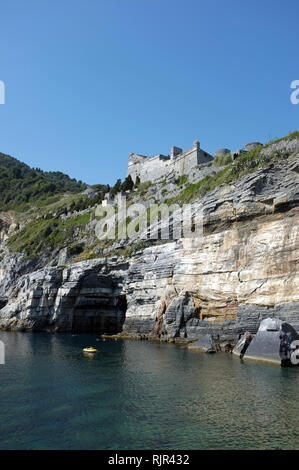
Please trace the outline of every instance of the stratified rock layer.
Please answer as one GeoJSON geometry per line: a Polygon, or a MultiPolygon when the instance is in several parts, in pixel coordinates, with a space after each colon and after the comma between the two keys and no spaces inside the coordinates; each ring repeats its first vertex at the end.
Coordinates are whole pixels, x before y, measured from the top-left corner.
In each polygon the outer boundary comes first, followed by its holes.
{"type": "Polygon", "coordinates": [[[109,264],[106,260],[98,260],[78,263],[68,268],[55,267],[43,269],[21,277],[12,285],[7,302],[1,310],[0,327],[4,329],[15,330],[53,331],[72,331],[76,332],[99,331],[109,333],[120,332],[125,319],[126,305],[126,299],[122,292],[122,272],[127,270],[127,263],[114,265],[113,261],[109,264]]]}
{"type": "MultiPolygon", "coordinates": [[[[153,329],[158,335],[187,337],[193,339],[202,333],[216,334],[228,339],[247,331],[256,332],[262,319],[272,316],[290,322],[299,330],[298,225],[298,155],[296,157],[258,171],[243,178],[234,185],[223,186],[209,194],[202,201],[204,212],[204,240],[185,239],[165,245],[146,249],[141,256],[130,265],[126,285],[128,304],[124,329],[128,332],[150,333],[153,329]]],[[[193,211],[199,210],[199,203],[193,203],[193,211]]]]}
{"type": "Polygon", "coordinates": [[[299,164],[295,149],[292,156],[246,176],[234,184],[224,185],[205,196],[201,201],[193,203],[192,208],[195,213],[204,208],[204,235],[202,239],[184,239],[146,248],[130,258],[98,259],[74,264],[67,267],[49,267],[30,273],[30,266],[24,267],[17,255],[3,257],[0,275],[0,327],[6,329],[18,329],[60,331],[100,331],[104,333],[124,331],[128,335],[144,334],[166,339],[177,337],[193,340],[204,334],[217,335],[221,341],[233,342],[247,330],[255,334],[261,321],[267,317],[279,318],[290,323],[299,331],[298,222],[298,210],[299,190],[298,180],[299,164]]]}

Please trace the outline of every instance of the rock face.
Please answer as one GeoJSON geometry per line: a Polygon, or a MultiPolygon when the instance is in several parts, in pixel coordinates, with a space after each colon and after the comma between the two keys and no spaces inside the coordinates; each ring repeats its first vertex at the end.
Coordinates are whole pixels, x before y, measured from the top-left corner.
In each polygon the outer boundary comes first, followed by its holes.
{"type": "Polygon", "coordinates": [[[187,238],[147,248],[126,259],[120,258],[90,260],[64,267],[60,266],[49,267],[33,272],[31,266],[21,261],[20,257],[4,255],[0,272],[0,327],[6,329],[60,331],[98,331],[115,333],[122,330],[128,334],[146,334],[166,339],[175,338],[197,339],[208,333],[222,342],[235,344],[239,337],[247,331],[256,334],[261,320],[270,317],[289,322],[299,331],[299,303],[298,246],[299,154],[292,146],[292,155],[252,174],[247,175],[234,184],[224,185],[209,193],[201,201],[191,204],[194,212],[204,209],[204,227],[202,239],[187,238]]]}
{"type": "Polygon", "coordinates": [[[241,337],[235,346],[232,352],[233,354],[237,356],[241,359],[243,359],[245,353],[248,347],[254,336],[249,332],[246,332],[245,334],[241,336],[241,337]]]}
{"type": "Polygon", "coordinates": [[[241,345],[241,340],[232,353],[237,354],[240,352],[240,357],[253,360],[271,363],[283,366],[294,366],[299,365],[299,353],[297,359],[297,350],[299,347],[299,336],[298,334],[291,325],[276,318],[267,318],[261,322],[260,326],[257,333],[251,341],[247,341],[248,337],[244,340],[244,345],[241,345]]]}
{"type": "MultiPolygon", "coordinates": [[[[203,333],[219,335],[224,339],[235,338],[247,331],[256,332],[262,319],[272,316],[291,322],[299,331],[299,305],[298,248],[299,244],[298,223],[298,157],[244,177],[234,185],[224,186],[209,194],[203,199],[204,215],[204,236],[202,242],[192,239],[185,239],[165,245],[147,248],[130,266],[125,287],[128,301],[128,307],[124,329],[128,332],[149,333],[154,330],[159,334],[181,336],[194,339],[203,333]]],[[[197,208],[197,202],[192,207],[197,208]]]]}
{"type": "Polygon", "coordinates": [[[126,297],[122,295],[123,281],[122,271],[127,269],[126,264],[120,264],[110,263],[106,260],[97,260],[78,263],[69,268],[64,269],[57,267],[40,270],[30,274],[21,276],[12,287],[1,310],[0,327],[4,329],[15,330],[50,331],[54,332],[61,331],[71,331],[75,332],[96,331],[111,333],[120,332],[124,321],[126,309],[126,297]]]}
{"type": "Polygon", "coordinates": [[[188,346],[189,349],[191,350],[208,353],[215,353],[217,350],[217,346],[211,335],[207,334],[206,335],[202,335],[199,339],[188,346]]]}

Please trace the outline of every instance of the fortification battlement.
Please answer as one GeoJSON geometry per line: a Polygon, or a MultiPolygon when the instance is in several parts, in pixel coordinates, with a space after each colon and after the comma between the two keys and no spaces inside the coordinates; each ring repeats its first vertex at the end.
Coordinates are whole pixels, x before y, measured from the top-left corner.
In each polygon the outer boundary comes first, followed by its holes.
{"type": "Polygon", "coordinates": [[[178,147],[174,146],[171,149],[170,155],[164,155],[160,154],[150,157],[134,153],[129,154],[128,170],[127,175],[130,175],[135,183],[137,176],[139,177],[141,182],[152,181],[152,182],[164,176],[166,176],[172,173],[178,176],[187,175],[197,166],[213,160],[213,157],[208,153],[201,149],[199,141],[195,141],[192,148],[185,151],[178,147]]]}

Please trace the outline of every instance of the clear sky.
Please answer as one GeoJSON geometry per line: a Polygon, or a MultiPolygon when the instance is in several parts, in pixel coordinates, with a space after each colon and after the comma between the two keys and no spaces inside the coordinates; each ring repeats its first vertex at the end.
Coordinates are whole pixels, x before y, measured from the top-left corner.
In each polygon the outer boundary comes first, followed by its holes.
{"type": "Polygon", "coordinates": [[[168,154],[172,145],[188,149],[194,140],[199,140],[203,148],[213,154],[215,149],[223,146],[234,150],[253,140],[264,142],[299,128],[299,106],[290,103],[290,83],[299,79],[299,0],[62,0],[0,0],[0,78],[6,85],[6,104],[0,106],[0,151],[15,156],[30,165],[47,170],[60,170],[88,183],[114,183],[118,177],[125,178],[128,154],[134,152],[149,155],[160,153],[168,154]]]}

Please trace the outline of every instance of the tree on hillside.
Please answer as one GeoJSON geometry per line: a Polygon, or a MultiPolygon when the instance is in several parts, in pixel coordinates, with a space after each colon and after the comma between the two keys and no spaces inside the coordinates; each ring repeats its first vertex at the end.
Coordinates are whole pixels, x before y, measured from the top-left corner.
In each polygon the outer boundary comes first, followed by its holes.
{"type": "Polygon", "coordinates": [[[111,189],[111,193],[114,195],[121,191],[121,188],[122,184],[121,179],[117,179],[116,183],[115,184],[111,189]]]}
{"type": "Polygon", "coordinates": [[[131,175],[128,175],[125,179],[121,186],[121,188],[123,191],[127,191],[127,190],[131,191],[133,189],[134,185],[134,183],[131,177],[131,175]]]}

